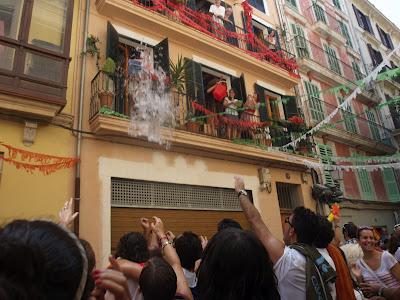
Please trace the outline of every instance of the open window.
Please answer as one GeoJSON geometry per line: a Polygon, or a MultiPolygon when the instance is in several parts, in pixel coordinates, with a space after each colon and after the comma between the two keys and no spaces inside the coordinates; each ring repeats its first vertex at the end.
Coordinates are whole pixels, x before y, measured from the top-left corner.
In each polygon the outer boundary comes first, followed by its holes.
{"type": "Polygon", "coordinates": [[[282,95],[273,92],[255,83],[254,87],[258,100],[260,104],[259,109],[260,117],[260,121],[263,122],[270,120],[279,120],[284,118],[284,108],[282,103],[280,100],[282,99],[282,95]]]}
{"type": "Polygon", "coordinates": [[[126,79],[138,73],[142,67],[142,58],[145,52],[149,57],[150,68],[157,69],[159,66],[166,74],[168,76],[170,72],[169,67],[169,52],[168,39],[164,39],[159,43],[155,45],[139,41],[139,37],[136,39],[119,34],[115,27],[108,21],[107,30],[107,43],[106,56],[112,58],[115,62],[117,67],[114,78],[115,92],[115,101],[114,110],[120,113],[129,113],[128,86],[126,83],[126,79]]]}

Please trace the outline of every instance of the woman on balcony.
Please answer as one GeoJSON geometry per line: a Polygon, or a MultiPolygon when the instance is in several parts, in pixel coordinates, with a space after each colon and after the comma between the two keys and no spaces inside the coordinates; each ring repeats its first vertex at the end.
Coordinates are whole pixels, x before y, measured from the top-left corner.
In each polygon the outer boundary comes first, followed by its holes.
{"type": "Polygon", "coordinates": [[[255,141],[256,139],[256,129],[250,126],[250,122],[259,122],[258,104],[256,100],[257,99],[257,95],[253,95],[249,94],[248,93],[247,100],[244,105],[244,110],[241,116],[241,121],[245,122],[249,122],[248,126],[244,128],[244,134],[245,138],[250,138],[255,141]]]}
{"type": "MultiPolygon", "coordinates": [[[[238,121],[239,117],[238,110],[237,110],[241,103],[241,101],[237,99],[235,99],[235,92],[232,88],[229,91],[229,96],[224,98],[224,100],[223,104],[225,108],[225,117],[229,119],[230,120],[238,121]]],[[[232,139],[237,138],[237,125],[228,122],[227,125],[227,138],[231,140],[232,139]]]]}

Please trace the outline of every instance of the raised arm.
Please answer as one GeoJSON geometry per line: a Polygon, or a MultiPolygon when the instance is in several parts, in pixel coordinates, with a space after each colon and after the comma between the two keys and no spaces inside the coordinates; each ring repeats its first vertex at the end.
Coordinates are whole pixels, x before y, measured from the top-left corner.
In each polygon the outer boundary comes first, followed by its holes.
{"type": "MultiPolygon", "coordinates": [[[[258,238],[262,243],[268,252],[274,265],[278,260],[283,255],[285,246],[283,242],[275,238],[263,221],[259,212],[255,207],[250,201],[246,195],[241,194],[239,197],[240,204],[244,212],[246,218],[250,224],[254,232],[258,238]]],[[[235,190],[238,194],[240,191],[245,189],[243,178],[236,176],[235,179],[235,190]]]]}

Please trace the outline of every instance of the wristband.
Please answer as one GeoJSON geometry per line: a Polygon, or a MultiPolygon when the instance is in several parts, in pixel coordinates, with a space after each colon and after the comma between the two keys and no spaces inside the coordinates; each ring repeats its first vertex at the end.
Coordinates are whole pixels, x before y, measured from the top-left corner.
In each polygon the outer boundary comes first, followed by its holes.
{"type": "Polygon", "coordinates": [[[162,244],[162,249],[161,247],[162,252],[167,245],[172,245],[172,243],[168,240],[166,241],[162,244]]]}

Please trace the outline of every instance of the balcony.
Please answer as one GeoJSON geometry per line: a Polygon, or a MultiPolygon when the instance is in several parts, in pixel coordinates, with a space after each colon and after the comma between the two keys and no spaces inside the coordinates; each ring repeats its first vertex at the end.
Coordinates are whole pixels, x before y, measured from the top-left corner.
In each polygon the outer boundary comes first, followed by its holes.
{"type": "MultiPolygon", "coordinates": [[[[319,135],[324,137],[327,136],[331,138],[335,141],[341,142],[348,145],[371,153],[382,154],[394,153],[396,149],[392,141],[392,130],[389,129],[379,124],[364,117],[365,114],[356,115],[350,110],[341,109],[333,118],[328,126],[324,126],[318,133],[319,135]]],[[[311,126],[314,126],[322,120],[324,116],[328,115],[338,107],[336,106],[321,100],[314,99],[305,101],[306,114],[306,118],[311,126]],[[312,112],[316,107],[318,106],[322,108],[322,113],[316,114],[312,112]],[[316,100],[319,104],[316,106],[316,100]]]]}
{"type": "MultiPolygon", "coordinates": [[[[399,90],[400,90],[400,76],[398,76],[393,78],[387,77],[380,81],[382,81],[384,85],[384,86],[390,89],[395,93],[399,90]]],[[[394,69],[387,66],[386,66],[381,70],[380,74],[382,74],[384,72],[394,69]]],[[[374,69],[374,65],[370,65],[366,67],[371,70],[374,69]]],[[[378,77],[379,79],[379,74],[378,77]]]]}
{"type": "Polygon", "coordinates": [[[208,14],[192,10],[185,6],[178,6],[171,2],[159,2],[155,0],[140,1],[116,0],[97,0],[96,5],[98,12],[111,18],[117,18],[134,28],[143,29],[155,36],[168,37],[171,42],[184,45],[201,53],[206,53],[218,58],[222,62],[230,63],[234,60],[236,67],[244,69],[250,69],[259,74],[268,74],[270,79],[289,89],[295,86],[300,81],[297,72],[297,67],[294,55],[284,50],[269,46],[262,40],[247,32],[238,26],[234,26],[229,29],[217,22],[208,14]]]}
{"type": "MultiPolygon", "coordinates": [[[[196,101],[185,94],[171,90],[171,100],[176,108],[175,115],[175,125],[171,134],[166,127],[160,130],[167,141],[172,143],[172,151],[190,153],[217,158],[231,159],[237,161],[249,161],[277,166],[289,169],[305,169],[300,160],[289,158],[291,154],[275,151],[270,151],[269,147],[274,146],[278,147],[291,141],[292,139],[285,122],[280,125],[274,125],[270,122],[262,122],[255,120],[259,125],[252,127],[243,127],[243,121],[230,122],[222,113],[206,113],[203,108],[199,109],[196,101]]],[[[105,138],[141,146],[148,147],[158,147],[141,137],[132,138],[128,133],[131,122],[129,115],[133,104],[133,97],[131,93],[126,94],[125,88],[119,90],[117,81],[100,71],[91,82],[91,95],[89,113],[89,121],[91,130],[95,133],[98,138],[105,138]],[[108,86],[113,83],[112,89],[108,86]]],[[[312,143],[308,152],[303,148],[292,152],[310,157],[314,161],[312,143]]],[[[128,79],[126,85],[132,84],[128,79]]]]}
{"type": "Polygon", "coordinates": [[[343,46],[343,44],[346,44],[346,38],[342,34],[340,26],[336,19],[336,17],[324,10],[317,4],[315,3],[309,7],[305,12],[305,16],[311,25],[312,23],[311,30],[317,32],[321,37],[338,45],[339,46],[343,46]]]}

